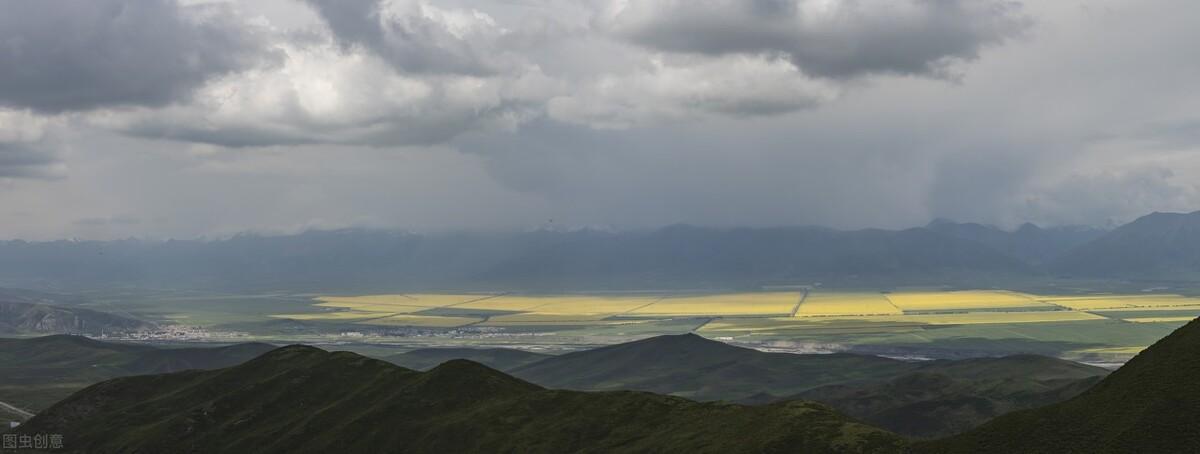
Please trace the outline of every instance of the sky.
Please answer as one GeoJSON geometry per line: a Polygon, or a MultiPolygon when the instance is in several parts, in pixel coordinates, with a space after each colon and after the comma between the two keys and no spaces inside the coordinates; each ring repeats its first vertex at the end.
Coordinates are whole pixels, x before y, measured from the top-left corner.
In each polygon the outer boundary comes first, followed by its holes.
{"type": "Polygon", "coordinates": [[[1153,211],[1195,211],[1200,202],[1200,3],[1180,0],[1011,1],[1007,0],[242,0],[0,0],[0,210],[0,238],[188,238],[355,227],[425,231],[557,228],[644,229],[679,223],[710,226],[816,225],[847,229],[911,227],[939,218],[999,225],[1116,225],[1153,211]]]}

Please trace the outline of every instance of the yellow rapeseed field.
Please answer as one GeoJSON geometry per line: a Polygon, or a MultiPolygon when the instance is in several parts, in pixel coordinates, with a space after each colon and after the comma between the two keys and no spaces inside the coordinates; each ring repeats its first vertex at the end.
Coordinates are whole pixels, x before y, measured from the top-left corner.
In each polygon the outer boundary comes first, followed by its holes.
{"type": "Polygon", "coordinates": [[[800,305],[796,317],[813,317],[859,315],[898,315],[902,313],[900,309],[891,303],[883,294],[876,292],[813,292],[808,295],[800,305]]]}
{"type": "Polygon", "coordinates": [[[1200,298],[1187,297],[1179,295],[1165,294],[1155,294],[1151,295],[1095,295],[1073,296],[1038,296],[1039,300],[1076,310],[1127,309],[1167,309],[1177,307],[1200,306],[1200,298]]]}
{"type": "Polygon", "coordinates": [[[810,293],[798,307],[800,292],[767,292],[663,296],[625,295],[406,294],[316,297],[315,307],[339,310],[292,314],[278,314],[271,317],[300,320],[333,321],[390,326],[453,327],[476,323],[486,326],[608,325],[677,317],[716,317],[700,330],[708,332],[834,331],[909,329],[923,325],[996,324],[1105,320],[1102,313],[1140,310],[1177,311],[1181,314],[1130,314],[1134,323],[1179,322],[1192,318],[1182,311],[1200,311],[1200,298],[1164,294],[1146,295],[1038,295],[996,290],[955,291],[909,290],[890,293],[863,291],[844,292],[823,290],[810,293]],[[417,314],[433,308],[508,311],[513,313],[483,318],[445,313],[438,316],[417,314]],[[1055,307],[1069,310],[1035,310],[1055,307]]]}
{"type": "Polygon", "coordinates": [[[767,293],[747,293],[670,297],[664,298],[650,305],[631,311],[629,315],[646,316],[660,315],[665,316],[739,316],[790,315],[792,310],[799,301],[801,294],[794,292],[771,292],[767,293]]]}
{"type": "Polygon", "coordinates": [[[1032,296],[1015,292],[983,290],[976,291],[918,292],[901,292],[885,294],[887,298],[894,304],[904,311],[940,311],[982,309],[996,309],[1042,307],[1049,304],[1038,301],[1032,296]]]}

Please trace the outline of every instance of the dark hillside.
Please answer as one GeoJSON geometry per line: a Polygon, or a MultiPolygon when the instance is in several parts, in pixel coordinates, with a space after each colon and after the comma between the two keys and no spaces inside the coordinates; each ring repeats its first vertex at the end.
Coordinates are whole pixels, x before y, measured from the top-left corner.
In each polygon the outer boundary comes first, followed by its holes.
{"type": "Polygon", "coordinates": [[[943,453],[1059,453],[1068,452],[1091,453],[1200,453],[1200,366],[1200,321],[1194,320],[1147,349],[1096,385],[1076,398],[1052,406],[1016,412],[996,419],[976,429],[958,436],[921,444],[920,452],[943,453]]]}
{"type": "Polygon", "coordinates": [[[246,361],[274,348],[266,344],[240,344],[223,347],[164,349],[142,345],[99,341],[79,336],[56,335],[27,339],[0,339],[0,400],[32,411],[41,410],[76,391],[94,383],[116,377],[151,373],[174,372],[189,369],[211,369],[231,366],[246,361]]]}
{"type": "Polygon", "coordinates": [[[935,361],[922,365],[913,372],[883,381],[831,385],[804,392],[794,397],[827,403],[842,412],[877,426],[906,435],[927,438],[956,434],[977,426],[997,416],[1017,410],[1039,407],[1063,401],[1082,393],[1109,373],[1105,369],[1053,358],[1033,355],[1016,355],[1000,358],[981,358],[951,361],[935,361]]]}
{"type": "Polygon", "coordinates": [[[905,441],[894,435],[856,423],[817,403],[794,402],[752,407],[728,404],[698,403],[674,397],[632,392],[589,393],[546,390],[467,360],[449,361],[424,374],[350,353],[329,353],[310,347],[293,346],[280,349],[244,364],[223,370],[121,378],[91,386],[45,411],[17,429],[18,433],[62,433],[70,452],[105,453],[150,452],[365,453],[386,452],[457,453],[490,452],[554,453],[577,452],[657,452],[772,453],[903,452],[905,441]]]}

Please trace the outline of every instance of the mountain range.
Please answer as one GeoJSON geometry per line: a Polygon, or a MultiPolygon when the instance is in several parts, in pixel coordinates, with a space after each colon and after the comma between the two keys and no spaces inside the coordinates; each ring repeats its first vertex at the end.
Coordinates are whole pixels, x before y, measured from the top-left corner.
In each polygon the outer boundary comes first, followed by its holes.
{"type": "Polygon", "coordinates": [[[1103,229],[1083,226],[1066,226],[1042,228],[1030,223],[1026,223],[1011,231],[976,223],[957,223],[943,219],[938,219],[925,226],[926,229],[948,236],[985,245],[993,250],[1033,265],[1041,265],[1075,248],[1105,235],[1107,231],[1103,229]]]}
{"type": "Polygon", "coordinates": [[[1057,276],[1094,278],[1189,279],[1200,274],[1200,213],[1183,214],[1153,213],[1111,231],[1081,227],[1040,228],[1028,223],[1011,232],[987,225],[938,221],[916,229],[841,231],[817,227],[712,228],[677,225],[654,230],[613,232],[598,230],[421,234],[373,230],[313,231],[295,235],[267,236],[244,234],[221,240],[0,242],[0,282],[29,287],[133,283],[178,288],[332,290],[407,290],[470,289],[543,291],[591,289],[742,287],[819,282],[905,284],[1057,276]]]}
{"type": "Polygon", "coordinates": [[[1200,246],[1200,214],[1154,213],[1111,231],[1084,227],[1039,228],[1029,223],[1011,231],[979,224],[937,221],[916,229],[841,231],[818,227],[712,228],[677,225],[654,230],[613,232],[595,230],[428,234],[352,229],[274,236],[244,234],[221,240],[0,242],[0,282],[29,287],[41,285],[70,286],[124,283],[182,288],[261,289],[402,289],[406,290],[467,289],[547,291],[569,289],[738,287],[815,282],[874,283],[911,283],[1040,276],[1170,278],[1195,276],[1200,270],[1196,252],[1200,246]]]}
{"type": "Polygon", "coordinates": [[[1194,280],[1200,276],[1200,211],[1191,213],[1153,213],[1122,226],[1095,240],[1073,249],[1049,262],[1049,269],[1060,275],[1111,278],[1129,278],[1175,280],[1194,280]]]}

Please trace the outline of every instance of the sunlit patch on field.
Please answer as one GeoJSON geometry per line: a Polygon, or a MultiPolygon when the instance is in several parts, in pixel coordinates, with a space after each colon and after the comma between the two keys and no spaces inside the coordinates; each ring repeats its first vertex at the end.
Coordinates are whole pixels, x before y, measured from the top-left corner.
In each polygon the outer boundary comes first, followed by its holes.
{"type": "Polygon", "coordinates": [[[654,319],[612,319],[606,315],[574,315],[528,313],[530,314],[519,314],[508,316],[493,317],[479,326],[511,327],[530,326],[604,326],[641,324],[654,322],[654,319]]]}
{"type": "Polygon", "coordinates": [[[283,314],[271,315],[271,317],[276,318],[311,321],[319,321],[323,320],[336,321],[347,321],[362,320],[381,316],[383,314],[376,312],[354,311],[327,311],[329,312],[290,314],[283,314]]]}
{"type": "Polygon", "coordinates": [[[852,293],[822,292],[812,292],[801,303],[795,315],[799,317],[857,316],[880,315],[901,315],[901,310],[890,302],[883,294],[876,292],[856,292],[852,293]]]}

